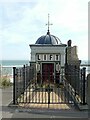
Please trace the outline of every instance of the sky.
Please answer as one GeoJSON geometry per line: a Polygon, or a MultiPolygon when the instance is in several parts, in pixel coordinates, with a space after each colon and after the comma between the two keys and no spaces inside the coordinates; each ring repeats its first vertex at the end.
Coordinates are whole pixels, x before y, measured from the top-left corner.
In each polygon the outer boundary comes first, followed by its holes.
{"type": "Polygon", "coordinates": [[[53,36],[54,35],[60,39],[62,43],[67,44],[67,42],[70,38],[72,41],[72,46],[76,45],[77,46],[78,56],[80,60],[87,60],[88,58],[88,0],[24,0],[1,0],[0,3],[0,51],[0,59],[7,60],[17,60],[15,59],[20,60],[24,59],[26,60],[30,60],[30,49],[29,44],[35,44],[36,40],[42,35],[46,35],[47,31],[47,26],[45,25],[48,21],[48,12],[50,15],[50,23],[54,24],[50,27],[50,32],[53,36]]]}

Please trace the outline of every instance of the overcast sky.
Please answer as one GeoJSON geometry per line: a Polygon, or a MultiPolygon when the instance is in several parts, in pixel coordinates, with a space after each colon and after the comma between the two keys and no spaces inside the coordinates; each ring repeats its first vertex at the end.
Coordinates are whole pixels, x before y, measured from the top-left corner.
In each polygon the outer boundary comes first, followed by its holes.
{"type": "Polygon", "coordinates": [[[0,3],[0,44],[2,48],[2,52],[0,50],[0,54],[2,53],[2,59],[25,59],[29,60],[30,58],[30,51],[29,44],[34,44],[39,37],[46,34],[47,32],[47,26],[44,25],[47,23],[48,15],[49,12],[50,16],[50,22],[54,24],[50,27],[50,32],[51,34],[56,36],[60,39],[62,43],[67,44],[67,42],[70,38],[72,41],[72,45],[77,45],[78,47],[78,51],[79,59],[84,60],[88,59],[88,0],[24,0],[26,1],[20,0],[11,0],[6,0],[8,1],[2,0],[0,3]]]}

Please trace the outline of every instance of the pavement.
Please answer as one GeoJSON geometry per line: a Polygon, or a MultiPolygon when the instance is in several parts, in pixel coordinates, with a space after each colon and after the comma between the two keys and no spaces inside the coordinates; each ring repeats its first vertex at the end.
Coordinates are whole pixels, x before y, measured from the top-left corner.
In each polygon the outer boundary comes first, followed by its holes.
{"type": "Polygon", "coordinates": [[[35,109],[26,108],[28,109],[24,108],[15,106],[10,106],[8,105],[12,102],[13,94],[12,87],[8,87],[10,88],[0,89],[1,92],[2,90],[2,103],[0,111],[2,114],[2,118],[52,118],[50,119],[58,118],[62,118],[60,119],[65,118],[72,118],[70,119],[75,118],[82,118],[80,119],[84,118],[88,118],[88,111],[80,111],[76,109],[64,110],[55,110],[51,109],[53,110],[49,109],[39,109],[33,108],[35,109]]]}

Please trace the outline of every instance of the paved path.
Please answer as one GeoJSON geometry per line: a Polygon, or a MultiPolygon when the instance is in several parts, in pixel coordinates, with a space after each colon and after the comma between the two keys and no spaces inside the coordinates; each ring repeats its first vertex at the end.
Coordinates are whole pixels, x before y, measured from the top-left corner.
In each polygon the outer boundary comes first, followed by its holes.
{"type": "Polygon", "coordinates": [[[3,89],[2,92],[2,117],[5,118],[77,118],[75,117],[80,118],[86,118],[88,117],[88,113],[85,111],[81,112],[83,111],[73,110],[56,110],[40,109],[27,109],[29,108],[25,109],[14,107],[8,107],[9,104],[12,100],[12,88],[6,88],[8,89],[3,89]]]}

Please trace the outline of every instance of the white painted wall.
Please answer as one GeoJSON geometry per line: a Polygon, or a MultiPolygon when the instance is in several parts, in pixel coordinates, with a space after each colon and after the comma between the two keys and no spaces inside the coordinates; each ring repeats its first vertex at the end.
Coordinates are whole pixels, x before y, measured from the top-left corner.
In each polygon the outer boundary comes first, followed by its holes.
{"type": "Polygon", "coordinates": [[[43,46],[42,45],[40,46],[36,45],[38,46],[32,45],[30,46],[31,50],[31,61],[34,62],[36,61],[36,54],[42,54],[40,53],[46,54],[50,54],[51,52],[51,54],[55,53],[56,54],[57,53],[61,55],[60,58],[61,56],[61,66],[64,66],[65,62],[65,51],[66,47],[65,46],[61,46],[57,45],[58,46],[54,45],[56,46],[52,45],[54,46],[45,46],[47,45],[43,46]]]}

